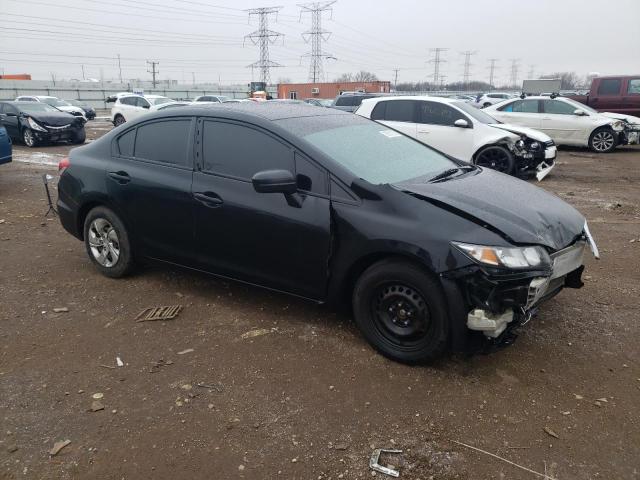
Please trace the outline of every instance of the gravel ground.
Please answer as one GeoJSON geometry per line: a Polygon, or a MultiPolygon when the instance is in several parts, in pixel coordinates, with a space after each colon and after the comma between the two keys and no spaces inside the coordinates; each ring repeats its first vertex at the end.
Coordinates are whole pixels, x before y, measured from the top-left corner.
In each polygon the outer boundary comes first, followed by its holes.
{"type": "MultiPolygon", "coordinates": [[[[547,303],[525,328],[513,346],[490,355],[465,358],[450,356],[428,366],[408,367],[384,359],[365,343],[348,317],[296,299],[177,269],[147,267],[123,281],[104,278],[91,266],[81,243],[65,233],[55,218],[43,218],[46,207],[40,174],[57,172],[52,166],[69,151],[66,145],[33,150],[15,146],[15,162],[0,167],[0,479],[219,479],[354,479],[371,477],[367,462],[373,448],[398,448],[404,453],[382,459],[400,469],[400,479],[529,479],[537,476],[455,442],[463,442],[555,479],[640,479],[640,366],[639,362],[640,148],[628,146],[608,155],[594,155],[584,150],[560,150],[558,166],[540,185],[576,206],[588,219],[603,256],[600,262],[588,257],[583,290],[567,290],[547,303]],[[134,319],[143,307],[181,303],[185,308],[175,320],[138,323],[134,319]],[[71,441],[56,456],[49,455],[56,442],[71,441]]],[[[111,129],[106,121],[90,122],[89,140],[111,129]]]]}

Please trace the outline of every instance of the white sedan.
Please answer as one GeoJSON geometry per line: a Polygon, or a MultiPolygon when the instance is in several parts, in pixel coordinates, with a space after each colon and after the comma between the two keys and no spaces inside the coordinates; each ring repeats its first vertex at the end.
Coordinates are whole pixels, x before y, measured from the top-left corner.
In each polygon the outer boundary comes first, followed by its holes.
{"type": "Polygon", "coordinates": [[[593,151],[599,153],[610,152],[619,145],[640,143],[640,118],[631,116],[611,113],[600,113],[585,105],[568,98],[544,96],[531,96],[526,98],[510,99],[482,110],[501,121],[537,129],[549,135],[557,145],[562,145],[588,147],[593,151]]]}
{"type": "Polygon", "coordinates": [[[130,121],[150,111],[155,111],[162,105],[174,102],[174,100],[163,96],[155,95],[119,94],[118,95],[114,105],[111,110],[111,119],[114,125],[118,126],[128,121],[130,121]]]}
{"type": "Polygon", "coordinates": [[[461,100],[423,96],[398,96],[396,97],[378,97],[364,100],[355,113],[361,116],[375,120],[393,129],[415,138],[420,141],[455,158],[510,174],[524,175],[535,173],[539,181],[553,168],[556,155],[556,148],[553,142],[547,135],[535,130],[512,125],[502,124],[492,117],[461,100]]]}

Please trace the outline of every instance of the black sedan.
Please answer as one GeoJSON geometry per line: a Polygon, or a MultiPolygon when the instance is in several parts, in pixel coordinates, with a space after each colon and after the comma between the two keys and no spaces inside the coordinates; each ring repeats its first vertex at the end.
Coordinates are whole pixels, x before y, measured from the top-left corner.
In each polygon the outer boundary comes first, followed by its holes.
{"type": "Polygon", "coordinates": [[[11,137],[22,142],[29,147],[35,147],[42,143],[64,141],[70,142],[74,144],[83,144],[86,138],[85,121],[81,116],[74,116],[42,102],[9,102],[0,102],[0,125],[4,126],[11,137]]]}
{"type": "Polygon", "coordinates": [[[583,215],[556,197],[523,181],[446,157],[419,142],[369,120],[332,109],[266,102],[205,108],[188,106],[151,114],[117,128],[91,144],[74,150],[60,165],[58,209],[63,228],[85,243],[88,256],[99,271],[113,278],[128,274],[137,262],[152,260],[186,267],[334,305],[346,301],[352,306],[356,322],[369,342],[387,357],[410,363],[432,359],[447,350],[468,350],[508,343],[513,328],[527,322],[540,303],[565,287],[580,288],[585,244],[593,244],[583,215]]]}
{"type": "Polygon", "coordinates": [[[65,101],[74,106],[81,108],[84,112],[87,119],[87,120],[91,120],[95,119],[96,115],[96,112],[94,108],[85,103],[78,100],[67,100],[65,101]]]}

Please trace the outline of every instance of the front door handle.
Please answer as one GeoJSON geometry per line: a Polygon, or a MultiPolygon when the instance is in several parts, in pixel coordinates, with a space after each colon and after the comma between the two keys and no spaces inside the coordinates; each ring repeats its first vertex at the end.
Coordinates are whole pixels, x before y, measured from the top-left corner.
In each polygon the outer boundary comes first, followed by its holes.
{"type": "Polygon", "coordinates": [[[131,179],[127,172],[122,171],[118,171],[116,172],[110,172],[109,171],[108,176],[115,181],[120,184],[125,184],[130,183],[131,179]]]}
{"type": "Polygon", "coordinates": [[[193,194],[194,198],[206,206],[210,208],[215,208],[220,206],[223,204],[223,200],[215,194],[210,192],[202,193],[198,192],[193,194]]]}

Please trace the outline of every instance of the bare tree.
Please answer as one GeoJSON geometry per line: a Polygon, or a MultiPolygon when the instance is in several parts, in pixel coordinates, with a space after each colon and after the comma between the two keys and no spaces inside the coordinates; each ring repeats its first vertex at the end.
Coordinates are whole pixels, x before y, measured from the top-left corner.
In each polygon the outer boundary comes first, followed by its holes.
{"type": "Polygon", "coordinates": [[[335,79],[335,82],[340,83],[344,83],[351,82],[353,79],[353,77],[351,73],[344,73],[335,79]]]}
{"type": "Polygon", "coordinates": [[[288,84],[292,83],[290,78],[288,77],[279,77],[277,81],[278,84],[288,84]]]}
{"type": "Polygon", "coordinates": [[[378,77],[374,74],[370,72],[362,70],[362,71],[358,72],[354,75],[353,76],[353,81],[358,82],[370,82],[377,81],[378,77]]]}

